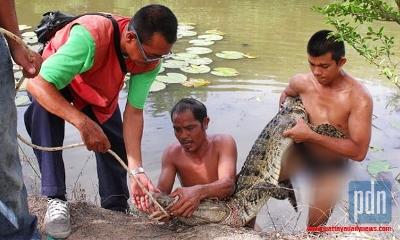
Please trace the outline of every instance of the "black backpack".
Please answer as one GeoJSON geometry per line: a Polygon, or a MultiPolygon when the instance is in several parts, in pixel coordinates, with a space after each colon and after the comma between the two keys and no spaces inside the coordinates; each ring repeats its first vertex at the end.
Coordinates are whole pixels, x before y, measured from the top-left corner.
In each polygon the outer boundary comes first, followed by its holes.
{"type": "Polygon", "coordinates": [[[74,15],[66,13],[63,13],[59,11],[50,11],[43,14],[43,17],[37,27],[34,31],[38,39],[38,42],[42,44],[41,48],[39,49],[39,53],[42,54],[44,48],[54,35],[59,30],[72,21],[82,16],[87,15],[99,15],[110,19],[113,25],[114,29],[114,37],[115,49],[117,53],[120,65],[123,72],[125,73],[127,72],[123,56],[119,45],[120,39],[120,35],[119,31],[118,24],[114,18],[110,14],[100,13],[87,13],[79,15],[74,15]]]}

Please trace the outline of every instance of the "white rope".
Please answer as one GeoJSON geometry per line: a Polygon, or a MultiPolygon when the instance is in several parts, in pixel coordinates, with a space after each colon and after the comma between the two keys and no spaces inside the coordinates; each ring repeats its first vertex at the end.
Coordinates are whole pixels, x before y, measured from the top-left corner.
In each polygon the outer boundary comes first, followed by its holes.
{"type": "MultiPolygon", "coordinates": [[[[165,214],[166,217],[169,217],[169,215],[166,211],[153,197],[150,193],[137,178],[135,175],[130,172],[128,167],[118,155],[110,149],[106,151],[111,154],[121,165],[136,182],[142,190],[144,192],[148,195],[152,202],[159,207],[161,211],[165,214]]],[[[17,133],[18,138],[23,142],[32,148],[44,151],[57,151],[69,149],[77,147],[84,146],[84,142],[64,146],[56,147],[44,147],[36,145],[24,139],[21,135],[17,133]]],[[[1,33],[14,40],[23,46],[26,50],[28,54],[29,59],[31,60],[33,56],[32,50],[28,46],[21,38],[3,28],[0,28],[0,33],[1,33]]],[[[23,76],[19,81],[16,86],[16,92],[17,92],[25,79],[23,76]]]]}

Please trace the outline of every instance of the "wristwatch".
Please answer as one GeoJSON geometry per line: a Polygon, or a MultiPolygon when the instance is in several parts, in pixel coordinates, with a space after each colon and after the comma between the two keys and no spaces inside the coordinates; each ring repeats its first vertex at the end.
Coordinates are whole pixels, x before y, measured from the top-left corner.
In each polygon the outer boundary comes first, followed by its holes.
{"type": "Polygon", "coordinates": [[[131,170],[131,174],[134,175],[141,173],[144,173],[144,171],[143,167],[141,167],[131,170]]]}

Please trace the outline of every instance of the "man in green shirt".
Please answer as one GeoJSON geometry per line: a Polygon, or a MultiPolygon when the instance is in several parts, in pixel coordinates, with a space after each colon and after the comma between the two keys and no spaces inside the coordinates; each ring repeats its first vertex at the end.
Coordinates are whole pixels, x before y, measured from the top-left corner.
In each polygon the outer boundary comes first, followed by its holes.
{"type": "MultiPolygon", "coordinates": [[[[110,149],[123,159],[139,181],[149,190],[156,192],[157,190],[145,173],[142,167],[141,142],[143,131],[143,107],[151,85],[159,70],[162,58],[169,54],[173,45],[177,38],[177,19],[170,9],[161,5],[149,5],[140,9],[131,19],[116,15],[111,15],[117,23],[120,38],[115,45],[113,22],[108,18],[97,15],[86,15],[73,21],[57,32],[44,49],[43,54],[44,61],[40,74],[27,83],[27,90],[32,96],[32,102],[25,114],[25,124],[34,144],[47,147],[63,145],[65,120],[78,129],[87,149],[95,152],[97,164],[97,173],[99,181],[99,193],[102,207],[117,211],[124,211],[128,208],[127,200],[131,192],[133,204],[140,205],[148,199],[134,179],[130,179],[130,192],[127,186],[126,171],[112,155],[106,151],[110,149]],[[131,73],[128,97],[122,120],[118,102],[118,95],[123,86],[124,77],[127,72],[131,73]]],[[[68,207],[66,200],[65,172],[62,155],[62,151],[50,152],[35,150],[42,176],[42,194],[49,197],[49,204],[44,223],[45,230],[51,237],[66,238],[71,231],[68,207]]]]}

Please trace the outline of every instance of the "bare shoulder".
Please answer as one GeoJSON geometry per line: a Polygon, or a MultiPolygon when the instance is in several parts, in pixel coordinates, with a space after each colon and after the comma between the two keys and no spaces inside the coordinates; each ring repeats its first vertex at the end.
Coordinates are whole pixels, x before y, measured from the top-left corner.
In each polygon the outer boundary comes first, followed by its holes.
{"type": "Polygon", "coordinates": [[[289,84],[292,89],[299,93],[310,88],[310,84],[313,80],[313,75],[310,73],[297,73],[291,79],[289,84]]]}
{"type": "Polygon", "coordinates": [[[228,153],[232,153],[237,151],[237,147],[235,139],[230,135],[228,134],[212,134],[214,135],[209,135],[210,139],[212,139],[213,151],[221,153],[221,152],[228,153]]]}
{"type": "Polygon", "coordinates": [[[164,149],[162,160],[163,162],[167,162],[176,159],[178,155],[180,155],[182,151],[182,147],[178,141],[175,141],[171,143],[164,149]]]}
{"type": "Polygon", "coordinates": [[[356,79],[352,78],[351,79],[353,82],[353,88],[351,92],[351,98],[353,99],[353,103],[357,104],[361,104],[372,103],[373,102],[372,97],[369,91],[366,86],[356,79]]]}
{"type": "Polygon", "coordinates": [[[305,80],[311,77],[313,75],[310,73],[298,73],[294,75],[293,74],[292,80],[305,80]]]}
{"type": "Polygon", "coordinates": [[[234,139],[231,135],[227,134],[213,134],[209,136],[212,140],[214,144],[221,145],[236,145],[236,143],[234,139]]]}

